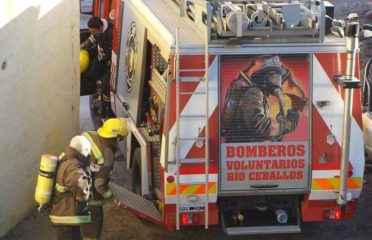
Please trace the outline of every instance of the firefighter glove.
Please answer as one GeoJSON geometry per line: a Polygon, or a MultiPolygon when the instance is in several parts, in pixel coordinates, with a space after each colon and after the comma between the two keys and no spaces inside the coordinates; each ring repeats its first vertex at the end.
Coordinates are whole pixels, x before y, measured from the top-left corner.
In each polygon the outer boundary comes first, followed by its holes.
{"type": "Polygon", "coordinates": [[[280,133],[278,134],[282,135],[292,132],[297,128],[299,119],[299,111],[298,111],[294,109],[289,109],[286,116],[280,115],[279,115],[276,117],[278,122],[279,122],[280,128],[280,133]]]}
{"type": "Polygon", "coordinates": [[[113,194],[110,189],[104,193],[103,196],[105,200],[107,200],[111,198],[112,198],[113,194]]]}
{"type": "Polygon", "coordinates": [[[100,170],[100,166],[98,164],[90,163],[89,168],[90,168],[90,172],[93,172],[91,173],[95,172],[99,172],[100,170]]]}
{"type": "Polygon", "coordinates": [[[295,130],[297,128],[300,116],[300,114],[298,110],[293,109],[289,109],[287,112],[287,116],[286,117],[289,121],[291,124],[291,132],[295,130]]]}
{"type": "Polygon", "coordinates": [[[89,213],[89,207],[87,202],[85,201],[77,201],[77,204],[75,210],[76,215],[84,215],[89,213]]]}

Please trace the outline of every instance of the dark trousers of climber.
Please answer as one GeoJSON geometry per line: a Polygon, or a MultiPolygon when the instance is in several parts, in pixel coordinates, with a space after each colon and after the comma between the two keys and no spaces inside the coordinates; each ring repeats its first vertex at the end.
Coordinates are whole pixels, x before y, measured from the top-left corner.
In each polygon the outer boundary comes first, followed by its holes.
{"type": "Polygon", "coordinates": [[[101,206],[92,206],[90,207],[91,217],[91,223],[81,225],[81,229],[83,239],[100,239],[101,234],[103,226],[103,207],[101,206]]]}

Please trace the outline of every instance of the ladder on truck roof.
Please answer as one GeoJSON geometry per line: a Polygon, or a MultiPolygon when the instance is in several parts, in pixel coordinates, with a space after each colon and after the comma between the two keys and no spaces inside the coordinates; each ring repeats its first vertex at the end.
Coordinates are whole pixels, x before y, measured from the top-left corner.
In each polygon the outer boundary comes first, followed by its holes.
{"type": "Polygon", "coordinates": [[[209,215],[209,183],[209,121],[209,95],[208,72],[209,66],[208,37],[209,33],[206,28],[205,49],[205,54],[204,59],[205,65],[205,69],[184,69],[180,68],[180,61],[179,30],[177,27],[176,32],[176,100],[176,124],[177,129],[176,138],[176,196],[176,229],[180,230],[180,219],[181,205],[181,196],[180,189],[182,185],[200,185],[204,184],[204,196],[203,203],[205,220],[204,221],[205,229],[208,229],[209,225],[208,221],[209,215]],[[182,114],[180,108],[180,99],[182,95],[193,95],[204,96],[205,112],[198,114],[182,114]],[[203,182],[180,182],[180,171],[181,165],[190,164],[196,164],[199,163],[204,163],[205,177],[203,182]],[[195,141],[204,144],[205,153],[204,154],[204,158],[186,158],[180,158],[180,152],[184,141],[195,141]],[[192,137],[185,137],[181,136],[182,122],[188,122],[203,119],[205,120],[204,138],[201,134],[201,129],[198,129],[198,136],[192,137]],[[204,82],[204,91],[196,90],[190,92],[188,91],[180,91],[180,84],[181,84],[187,82],[204,82]],[[189,73],[204,72],[204,77],[188,77],[180,76],[185,72],[189,73]]]}

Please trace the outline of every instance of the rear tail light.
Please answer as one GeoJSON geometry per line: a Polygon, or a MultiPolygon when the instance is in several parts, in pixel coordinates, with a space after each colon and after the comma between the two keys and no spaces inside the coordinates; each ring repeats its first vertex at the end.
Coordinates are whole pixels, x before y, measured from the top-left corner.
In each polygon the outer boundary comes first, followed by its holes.
{"type": "Polygon", "coordinates": [[[189,221],[189,215],[184,213],[182,213],[181,216],[181,223],[182,225],[186,225],[190,224],[189,221]]]}
{"type": "Polygon", "coordinates": [[[200,217],[198,213],[181,213],[181,224],[184,225],[192,225],[199,224],[200,222],[200,217]]]}
{"type": "Polygon", "coordinates": [[[324,218],[328,220],[341,220],[342,218],[342,210],[339,208],[331,208],[333,209],[328,209],[324,210],[324,218]]]}
{"type": "Polygon", "coordinates": [[[336,220],[340,220],[342,216],[341,211],[341,209],[337,208],[338,209],[334,209],[334,219],[336,220]]]}

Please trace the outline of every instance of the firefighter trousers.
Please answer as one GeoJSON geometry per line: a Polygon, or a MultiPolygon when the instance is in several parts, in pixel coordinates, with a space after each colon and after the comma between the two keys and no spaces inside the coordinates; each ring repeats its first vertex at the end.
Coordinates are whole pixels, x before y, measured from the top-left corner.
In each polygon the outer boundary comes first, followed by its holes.
{"type": "Polygon", "coordinates": [[[100,61],[96,58],[91,61],[89,69],[87,70],[87,74],[95,81],[99,80],[103,80],[101,79],[108,71],[109,73],[110,68],[108,65],[107,61],[100,61]]]}
{"type": "Polygon", "coordinates": [[[82,225],[81,228],[83,239],[100,239],[101,234],[103,226],[103,207],[101,206],[92,206],[90,207],[91,217],[91,223],[82,225]]]}
{"type": "Polygon", "coordinates": [[[54,229],[56,233],[57,240],[80,240],[81,238],[81,231],[80,226],[61,225],[53,225],[54,229]]]}

